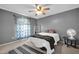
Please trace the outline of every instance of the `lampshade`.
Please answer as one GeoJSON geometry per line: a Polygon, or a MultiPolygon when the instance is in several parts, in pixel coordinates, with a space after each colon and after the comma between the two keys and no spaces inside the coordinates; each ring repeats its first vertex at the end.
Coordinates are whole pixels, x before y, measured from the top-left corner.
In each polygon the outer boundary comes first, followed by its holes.
{"type": "Polygon", "coordinates": [[[67,31],[67,35],[70,36],[75,36],[76,35],[76,31],[73,29],[68,29],[67,31]]]}

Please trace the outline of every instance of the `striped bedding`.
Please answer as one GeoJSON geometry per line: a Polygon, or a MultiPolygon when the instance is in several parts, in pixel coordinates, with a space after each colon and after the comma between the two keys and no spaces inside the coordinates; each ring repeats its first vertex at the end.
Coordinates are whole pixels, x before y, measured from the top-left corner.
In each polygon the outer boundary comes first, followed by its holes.
{"type": "Polygon", "coordinates": [[[25,44],[23,44],[23,45],[18,47],[14,49],[9,51],[8,54],[45,54],[45,51],[43,51],[34,47],[29,46],[25,44]]]}

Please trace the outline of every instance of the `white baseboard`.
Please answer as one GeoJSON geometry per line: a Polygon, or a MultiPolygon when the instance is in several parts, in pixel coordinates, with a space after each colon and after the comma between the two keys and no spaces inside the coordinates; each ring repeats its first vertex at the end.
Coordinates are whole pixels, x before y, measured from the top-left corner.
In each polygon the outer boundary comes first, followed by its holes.
{"type": "Polygon", "coordinates": [[[17,40],[15,41],[14,41],[2,44],[0,46],[2,46],[14,43],[19,41],[23,41],[21,40],[17,40]]]}

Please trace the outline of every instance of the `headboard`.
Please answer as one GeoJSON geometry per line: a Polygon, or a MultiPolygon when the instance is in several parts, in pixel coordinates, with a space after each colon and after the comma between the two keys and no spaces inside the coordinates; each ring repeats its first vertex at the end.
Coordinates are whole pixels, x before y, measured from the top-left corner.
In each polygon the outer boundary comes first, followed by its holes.
{"type": "Polygon", "coordinates": [[[56,30],[54,29],[48,29],[47,32],[50,33],[56,33],[56,30]]]}

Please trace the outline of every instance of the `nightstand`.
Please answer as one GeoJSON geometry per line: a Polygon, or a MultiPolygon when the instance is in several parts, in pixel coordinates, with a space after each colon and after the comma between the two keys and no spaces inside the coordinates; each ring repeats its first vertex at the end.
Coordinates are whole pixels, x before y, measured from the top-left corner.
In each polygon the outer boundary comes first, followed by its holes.
{"type": "Polygon", "coordinates": [[[70,39],[67,37],[63,37],[64,39],[64,41],[68,48],[68,46],[71,46],[76,48],[77,42],[78,41],[79,41],[77,38],[71,39],[70,39]]]}

